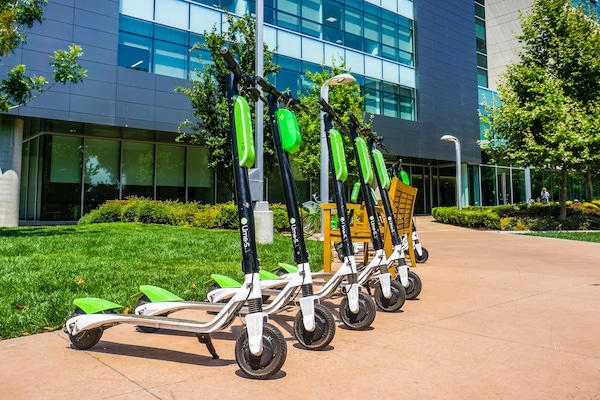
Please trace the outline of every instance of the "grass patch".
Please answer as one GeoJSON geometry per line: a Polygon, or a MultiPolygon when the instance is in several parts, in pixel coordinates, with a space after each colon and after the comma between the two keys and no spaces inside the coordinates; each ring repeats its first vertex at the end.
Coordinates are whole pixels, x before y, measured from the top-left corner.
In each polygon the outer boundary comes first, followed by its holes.
{"type": "Polygon", "coordinates": [[[551,232],[549,233],[528,233],[528,235],[535,236],[549,237],[561,239],[580,241],[600,243],[600,232],[551,232]]]}
{"type": "MultiPolygon", "coordinates": [[[[243,276],[240,266],[241,256],[239,232],[232,231],[164,225],[115,222],[85,225],[0,228],[0,340],[57,329],[62,326],[73,309],[72,300],[78,297],[101,297],[130,308],[136,304],[139,285],[150,284],[165,288],[188,300],[204,300],[211,273],[222,273],[241,280],[243,276]]],[[[294,264],[291,238],[275,233],[273,245],[257,245],[262,269],[273,270],[280,261],[294,264]]],[[[323,242],[309,240],[307,244],[313,270],[321,270],[323,262],[323,242]]]]}

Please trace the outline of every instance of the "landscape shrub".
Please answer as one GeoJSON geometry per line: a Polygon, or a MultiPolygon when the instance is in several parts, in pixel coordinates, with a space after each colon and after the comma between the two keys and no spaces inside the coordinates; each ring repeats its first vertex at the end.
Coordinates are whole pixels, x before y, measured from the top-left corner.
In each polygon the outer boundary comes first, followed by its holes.
{"type": "MultiPolygon", "coordinates": [[[[184,203],[176,201],[157,201],[145,198],[133,197],[123,200],[110,200],[86,214],[79,220],[79,224],[85,224],[109,222],[126,222],[149,223],[197,227],[209,229],[221,229],[234,230],[239,229],[238,213],[237,206],[232,203],[228,203],[212,205],[205,205],[193,202],[189,203],[184,203]]],[[[274,230],[278,232],[289,231],[289,224],[285,205],[279,204],[271,204],[269,208],[273,211],[274,221],[274,230]]]]}
{"type": "Polygon", "coordinates": [[[564,221],[560,219],[560,204],[555,202],[548,204],[535,203],[531,204],[525,203],[487,207],[468,206],[459,211],[456,207],[436,207],[432,209],[432,216],[436,221],[448,224],[473,228],[479,228],[503,230],[529,230],[533,231],[562,230],[600,229],[600,201],[579,203],[575,202],[568,202],[567,217],[564,221]]]}

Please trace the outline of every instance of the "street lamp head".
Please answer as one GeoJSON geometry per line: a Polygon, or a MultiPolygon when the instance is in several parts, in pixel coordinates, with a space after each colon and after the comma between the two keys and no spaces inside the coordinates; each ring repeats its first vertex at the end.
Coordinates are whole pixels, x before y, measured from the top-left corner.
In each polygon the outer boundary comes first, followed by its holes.
{"type": "Polygon", "coordinates": [[[331,85],[343,85],[355,83],[356,79],[350,74],[346,73],[342,73],[334,76],[326,81],[321,87],[321,92],[320,90],[321,97],[328,101],[328,87],[331,85]]]}
{"type": "Polygon", "coordinates": [[[446,134],[447,135],[443,135],[440,139],[446,141],[460,142],[458,141],[460,140],[456,137],[455,136],[446,134]]]}
{"type": "Polygon", "coordinates": [[[330,78],[327,82],[328,85],[340,85],[351,84],[356,82],[356,78],[355,78],[350,74],[346,73],[342,73],[342,74],[335,75],[334,77],[330,78]]]}

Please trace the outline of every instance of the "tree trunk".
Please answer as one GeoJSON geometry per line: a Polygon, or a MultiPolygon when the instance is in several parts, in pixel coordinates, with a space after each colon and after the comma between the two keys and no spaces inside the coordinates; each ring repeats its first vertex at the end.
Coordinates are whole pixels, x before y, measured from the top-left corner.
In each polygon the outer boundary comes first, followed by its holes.
{"type": "Polygon", "coordinates": [[[566,212],[567,190],[567,186],[568,170],[566,165],[563,165],[562,170],[561,178],[560,193],[560,215],[559,219],[566,220],[566,212]]]}
{"type": "Polygon", "coordinates": [[[592,172],[590,168],[589,167],[586,171],[585,176],[586,180],[587,196],[586,201],[590,202],[594,200],[593,190],[592,179],[592,172]]]}

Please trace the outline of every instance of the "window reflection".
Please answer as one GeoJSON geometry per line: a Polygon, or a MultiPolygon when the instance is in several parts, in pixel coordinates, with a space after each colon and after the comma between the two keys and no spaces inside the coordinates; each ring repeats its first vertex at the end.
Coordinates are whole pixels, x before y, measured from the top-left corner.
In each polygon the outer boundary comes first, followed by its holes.
{"type": "Polygon", "coordinates": [[[154,145],[149,143],[123,142],[122,180],[123,190],[123,197],[134,196],[153,198],[154,156],[154,145]]]}
{"type": "MultiPolygon", "coordinates": [[[[311,84],[301,79],[307,64],[310,68],[323,62],[330,64],[336,54],[335,62],[344,59],[354,75],[365,75],[376,80],[387,80],[384,89],[364,88],[365,93],[370,93],[365,105],[367,111],[396,117],[414,119],[414,70],[400,64],[414,65],[412,21],[392,11],[367,3],[344,4],[337,0],[324,2],[319,0],[266,0],[265,5],[265,21],[279,27],[265,26],[265,40],[271,48],[278,48],[275,62],[281,65],[280,77],[274,78],[274,82],[292,90],[292,93],[309,88],[311,84]],[[297,59],[295,66],[286,66],[278,60],[297,59]],[[285,28],[316,38],[312,39],[279,28],[285,28]],[[397,84],[411,86],[403,88],[397,84]],[[398,96],[403,90],[404,96],[398,96]]],[[[223,29],[223,13],[217,9],[205,7],[201,3],[225,9],[241,16],[254,8],[254,2],[243,0],[218,0],[189,3],[181,0],[156,0],[155,9],[150,19],[146,14],[146,21],[121,15],[120,22],[118,66],[186,79],[198,79],[195,70],[201,70],[208,64],[213,62],[210,53],[204,50],[188,51],[194,44],[203,40],[202,32],[223,29]]],[[[132,9],[133,0],[123,0],[121,9],[124,14],[139,16],[132,9]]]]}

